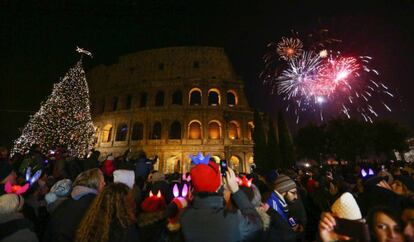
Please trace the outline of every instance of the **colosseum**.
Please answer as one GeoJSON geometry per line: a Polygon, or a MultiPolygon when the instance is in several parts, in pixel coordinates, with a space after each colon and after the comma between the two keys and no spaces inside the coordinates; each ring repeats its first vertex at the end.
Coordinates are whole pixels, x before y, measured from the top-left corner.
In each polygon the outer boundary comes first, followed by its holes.
{"type": "Polygon", "coordinates": [[[253,159],[252,131],[253,127],[253,112],[248,104],[243,90],[244,86],[242,80],[236,74],[228,57],[222,48],[206,47],[172,47],[143,51],[126,55],[119,58],[118,62],[110,66],[101,65],[94,68],[88,73],[93,116],[93,120],[97,131],[97,137],[95,147],[104,156],[111,153],[115,156],[120,155],[130,148],[133,155],[143,150],[149,157],[157,155],[158,160],[154,168],[167,173],[188,171],[190,167],[190,154],[196,155],[199,151],[205,155],[210,153],[217,163],[221,159],[227,159],[232,167],[240,172],[249,172],[253,159]]]}

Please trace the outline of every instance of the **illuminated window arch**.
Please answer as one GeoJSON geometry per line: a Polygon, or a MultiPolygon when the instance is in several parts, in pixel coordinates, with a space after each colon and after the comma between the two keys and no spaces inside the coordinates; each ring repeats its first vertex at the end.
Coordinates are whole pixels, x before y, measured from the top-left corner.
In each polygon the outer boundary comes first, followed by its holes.
{"type": "Polygon", "coordinates": [[[241,167],[241,162],[240,158],[234,155],[233,154],[230,158],[230,167],[235,171],[240,171],[240,170],[242,166],[241,167]]]}
{"type": "Polygon", "coordinates": [[[133,125],[132,131],[131,140],[143,140],[143,124],[140,122],[135,122],[133,125]]]}
{"type": "Polygon", "coordinates": [[[172,96],[172,104],[175,105],[182,105],[182,92],[179,90],[178,90],[174,92],[172,96]]]}
{"type": "Polygon", "coordinates": [[[161,131],[162,127],[161,122],[158,121],[154,123],[151,134],[150,135],[150,139],[160,139],[161,137],[161,131]]]}
{"type": "Polygon", "coordinates": [[[201,128],[201,122],[197,120],[194,120],[190,122],[188,126],[188,138],[191,139],[201,139],[202,135],[201,128]]]}
{"type": "Polygon", "coordinates": [[[113,97],[112,100],[112,111],[116,111],[118,109],[118,105],[119,99],[118,97],[113,97]]]}
{"type": "Polygon", "coordinates": [[[189,104],[194,106],[201,105],[202,103],[202,94],[201,89],[197,88],[194,88],[190,90],[189,95],[189,104]]]}
{"type": "Polygon", "coordinates": [[[253,138],[253,133],[254,125],[252,121],[248,122],[248,129],[247,136],[248,140],[252,140],[253,138]]]}
{"type": "Polygon", "coordinates": [[[106,126],[105,124],[103,131],[102,129],[101,141],[104,142],[110,142],[112,138],[112,129],[113,129],[111,124],[107,124],[106,126]]]}
{"type": "Polygon", "coordinates": [[[169,139],[181,139],[181,126],[180,122],[176,121],[175,121],[171,124],[169,132],[169,139]]]}
{"type": "Polygon", "coordinates": [[[123,123],[122,123],[118,125],[117,130],[116,137],[116,141],[125,141],[126,139],[128,128],[127,124],[123,123]]]}
{"type": "Polygon", "coordinates": [[[238,98],[237,93],[233,90],[229,90],[227,93],[227,105],[231,107],[236,106],[238,103],[238,98]]]}
{"type": "Polygon", "coordinates": [[[210,121],[208,125],[208,129],[209,139],[220,139],[221,137],[221,124],[217,121],[213,120],[215,121],[210,121]]]}
{"type": "Polygon", "coordinates": [[[162,91],[158,91],[155,98],[155,106],[163,106],[164,104],[164,92],[162,91]]]}
{"type": "Polygon", "coordinates": [[[208,91],[208,105],[211,106],[216,106],[220,105],[221,102],[220,97],[220,93],[218,89],[214,88],[208,91]]]}
{"type": "Polygon", "coordinates": [[[239,139],[240,135],[240,128],[239,124],[235,121],[230,121],[230,123],[228,125],[228,135],[229,139],[233,140],[238,139],[239,139]]]}

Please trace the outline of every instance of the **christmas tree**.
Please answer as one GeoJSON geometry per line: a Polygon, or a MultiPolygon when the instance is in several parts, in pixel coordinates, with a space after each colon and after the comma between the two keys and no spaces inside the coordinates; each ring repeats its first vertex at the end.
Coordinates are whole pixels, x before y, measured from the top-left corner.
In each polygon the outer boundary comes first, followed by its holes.
{"type": "MultiPolygon", "coordinates": [[[[66,147],[69,154],[73,157],[83,158],[93,146],[95,130],[91,119],[89,97],[89,91],[85,73],[82,64],[82,56],[74,67],[70,68],[64,77],[59,82],[55,84],[52,93],[41,106],[39,111],[31,117],[22,132],[22,134],[14,143],[12,154],[17,153],[26,154],[33,144],[38,144],[45,155],[51,149],[61,146],[66,147]]],[[[76,50],[81,53],[90,55],[90,53],[79,48],[76,50]]]]}

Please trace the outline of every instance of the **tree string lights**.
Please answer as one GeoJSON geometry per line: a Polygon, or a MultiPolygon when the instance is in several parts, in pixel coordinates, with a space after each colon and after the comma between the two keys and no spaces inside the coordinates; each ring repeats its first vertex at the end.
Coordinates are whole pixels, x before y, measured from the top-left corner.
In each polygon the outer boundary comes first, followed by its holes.
{"type": "MultiPolygon", "coordinates": [[[[89,91],[85,73],[82,64],[82,56],[79,61],[68,71],[61,81],[55,84],[52,93],[41,106],[39,111],[31,117],[22,132],[22,134],[14,143],[12,154],[19,153],[23,154],[27,153],[32,145],[38,144],[45,155],[50,149],[54,149],[59,146],[63,146],[67,149],[70,156],[79,158],[83,158],[87,153],[93,147],[95,132],[90,113],[89,91]]],[[[77,50],[80,54],[85,54],[84,50],[81,52],[77,50]]]]}

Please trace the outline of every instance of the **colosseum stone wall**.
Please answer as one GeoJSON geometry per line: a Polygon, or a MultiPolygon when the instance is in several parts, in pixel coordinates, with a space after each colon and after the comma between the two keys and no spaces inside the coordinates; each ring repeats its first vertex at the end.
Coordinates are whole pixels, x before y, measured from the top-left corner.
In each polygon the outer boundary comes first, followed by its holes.
{"type": "Polygon", "coordinates": [[[243,89],[243,82],[236,74],[229,59],[222,48],[204,47],[176,47],[143,51],[120,57],[118,62],[110,66],[97,66],[88,73],[94,124],[97,130],[96,149],[100,151],[103,157],[111,153],[115,156],[123,154],[130,147],[133,155],[143,150],[149,157],[157,154],[159,158],[155,168],[167,173],[188,171],[190,166],[190,154],[195,154],[199,151],[213,156],[217,162],[221,159],[227,159],[232,167],[241,172],[249,172],[253,159],[252,131],[253,127],[253,113],[247,102],[243,89]]]}

